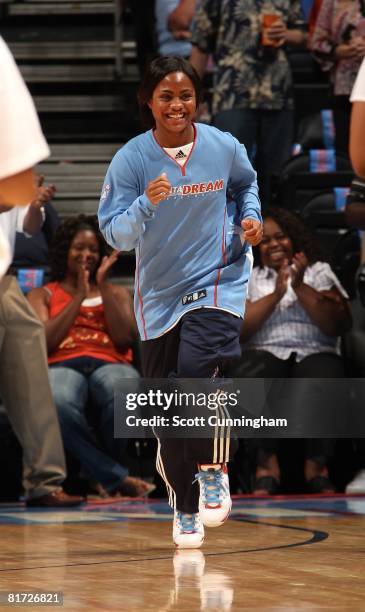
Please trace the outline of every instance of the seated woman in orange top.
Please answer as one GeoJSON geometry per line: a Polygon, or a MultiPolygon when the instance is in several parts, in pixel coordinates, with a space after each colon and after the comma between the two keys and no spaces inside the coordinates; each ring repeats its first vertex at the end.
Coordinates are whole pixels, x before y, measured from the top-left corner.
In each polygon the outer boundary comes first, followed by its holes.
{"type": "Polygon", "coordinates": [[[136,332],[132,301],[127,288],[107,282],[107,275],[119,253],[107,254],[107,246],[98,228],[96,217],[81,215],[62,224],[55,235],[50,257],[53,282],[30,292],[28,298],[44,325],[49,358],[51,387],[59,416],[65,448],[78,460],[87,476],[99,485],[99,490],[137,496],[147,494],[152,486],[138,478],[130,477],[124,465],[126,440],[114,439],[114,392],[116,384],[122,382],[124,378],[138,378],[139,374],[132,365],[132,345],[136,332]],[[90,405],[102,446],[94,438],[85,414],[86,404],[90,405]]]}

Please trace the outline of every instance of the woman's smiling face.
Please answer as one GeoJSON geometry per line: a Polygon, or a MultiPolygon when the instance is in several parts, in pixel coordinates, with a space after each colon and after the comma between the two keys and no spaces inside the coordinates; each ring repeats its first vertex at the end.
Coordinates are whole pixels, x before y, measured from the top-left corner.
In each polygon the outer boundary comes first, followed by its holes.
{"type": "Polygon", "coordinates": [[[85,267],[90,272],[90,276],[93,276],[97,269],[100,261],[100,247],[96,236],[93,231],[86,229],[82,229],[77,232],[72,241],[69,248],[67,262],[68,271],[77,276],[81,266],[85,267]]]}
{"type": "Polygon", "coordinates": [[[259,246],[262,265],[278,270],[286,259],[290,262],[293,256],[293,245],[290,238],[273,219],[269,218],[264,219],[263,234],[263,238],[259,246]]]}
{"type": "Polygon", "coordinates": [[[153,92],[149,105],[156,123],[156,130],[165,133],[184,134],[190,127],[196,111],[196,96],[193,84],[189,77],[184,72],[173,72],[168,74],[158,83],[153,92]]]}

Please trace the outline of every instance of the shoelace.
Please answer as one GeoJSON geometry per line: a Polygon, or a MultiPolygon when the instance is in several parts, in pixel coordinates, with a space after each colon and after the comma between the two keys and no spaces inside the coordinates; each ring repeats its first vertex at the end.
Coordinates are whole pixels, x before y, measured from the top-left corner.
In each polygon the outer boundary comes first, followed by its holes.
{"type": "Polygon", "coordinates": [[[178,512],[177,515],[177,519],[181,526],[182,530],[182,531],[190,533],[194,532],[196,529],[195,521],[196,515],[192,514],[188,514],[180,512],[178,512]]]}
{"type": "Polygon", "coordinates": [[[222,474],[222,470],[215,470],[209,471],[199,471],[195,476],[195,480],[192,482],[201,481],[203,485],[203,493],[204,503],[211,504],[219,504],[221,501],[220,497],[221,493],[222,474]]]}

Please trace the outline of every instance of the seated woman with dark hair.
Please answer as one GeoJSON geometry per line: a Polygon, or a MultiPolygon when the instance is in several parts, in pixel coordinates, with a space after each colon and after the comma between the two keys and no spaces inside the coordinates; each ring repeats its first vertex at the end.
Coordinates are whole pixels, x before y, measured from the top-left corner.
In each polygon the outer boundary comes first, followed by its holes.
{"type": "Polygon", "coordinates": [[[114,439],[114,392],[117,384],[122,383],[124,378],[138,378],[139,374],[132,365],[132,345],[136,332],[132,301],[127,288],[107,282],[108,272],[118,256],[117,251],[108,256],[107,246],[99,230],[96,217],[80,215],[63,223],[57,231],[52,244],[50,259],[52,282],[29,293],[29,300],[45,327],[50,369],[50,382],[60,421],[65,448],[78,460],[87,476],[97,483],[102,492],[117,492],[131,496],[145,495],[154,487],[138,478],[130,477],[124,464],[126,440],[114,439]],[[102,448],[92,434],[85,412],[86,406],[90,407],[102,444],[102,448]]]}
{"type": "MultiPolygon", "coordinates": [[[[258,266],[254,268],[249,284],[245,315],[241,336],[243,353],[241,362],[232,374],[237,377],[284,378],[340,378],[345,376],[344,366],[339,347],[339,337],[351,327],[351,317],[346,293],[328,263],[324,261],[313,235],[294,214],[279,208],[271,208],[264,213],[264,236],[257,250],[258,266]]],[[[328,478],[327,462],[333,447],[333,440],[309,439],[306,443],[305,476],[309,492],[328,492],[335,490],[328,478]]],[[[278,440],[261,439],[256,441],[256,478],[253,489],[256,494],[274,493],[278,491],[280,480],[280,471],[277,455],[278,440]]]]}

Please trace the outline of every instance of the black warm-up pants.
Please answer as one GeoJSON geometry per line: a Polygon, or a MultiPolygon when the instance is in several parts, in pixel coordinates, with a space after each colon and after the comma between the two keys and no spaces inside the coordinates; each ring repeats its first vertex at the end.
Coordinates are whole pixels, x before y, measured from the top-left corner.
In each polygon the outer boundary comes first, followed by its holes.
{"type": "MultiPolygon", "coordinates": [[[[226,312],[215,309],[197,309],[186,313],[174,328],[159,338],[142,342],[142,369],[144,378],[194,378],[211,379],[217,376],[222,376],[227,366],[241,357],[239,338],[242,320],[226,312]]],[[[225,433],[219,427],[219,439],[177,438],[172,439],[158,436],[157,469],[164,480],[168,491],[170,505],[175,509],[188,513],[198,512],[199,492],[198,483],[194,481],[198,463],[217,463],[228,462],[235,450],[235,445],[229,438],[229,434],[225,433]]]]}

